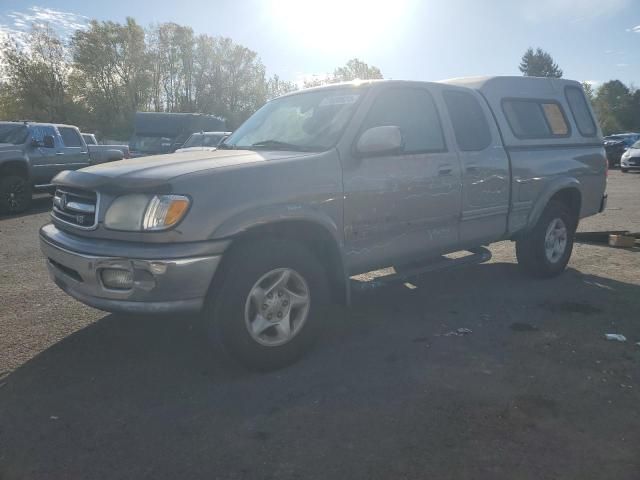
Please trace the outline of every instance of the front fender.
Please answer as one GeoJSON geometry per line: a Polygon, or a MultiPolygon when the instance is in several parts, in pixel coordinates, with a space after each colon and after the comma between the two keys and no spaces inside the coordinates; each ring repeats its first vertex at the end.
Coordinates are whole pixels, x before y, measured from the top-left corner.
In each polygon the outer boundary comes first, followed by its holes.
{"type": "Polygon", "coordinates": [[[536,200],[530,212],[525,230],[529,231],[534,228],[536,224],[550,200],[555,194],[564,189],[570,188],[574,188],[580,191],[582,196],[582,190],[580,181],[573,177],[560,177],[549,182],[549,183],[536,200]]]}
{"type": "Polygon", "coordinates": [[[28,180],[32,178],[32,168],[31,163],[25,155],[19,150],[13,150],[9,151],[5,151],[0,153],[0,169],[9,164],[14,165],[19,165],[20,168],[24,168],[26,172],[28,180]]]}
{"type": "Polygon", "coordinates": [[[226,238],[233,237],[254,228],[285,221],[305,221],[314,223],[319,225],[326,229],[331,235],[342,252],[343,245],[342,236],[336,222],[326,213],[306,205],[294,204],[280,205],[273,205],[247,210],[235,215],[221,223],[212,233],[211,238],[226,238]]]}

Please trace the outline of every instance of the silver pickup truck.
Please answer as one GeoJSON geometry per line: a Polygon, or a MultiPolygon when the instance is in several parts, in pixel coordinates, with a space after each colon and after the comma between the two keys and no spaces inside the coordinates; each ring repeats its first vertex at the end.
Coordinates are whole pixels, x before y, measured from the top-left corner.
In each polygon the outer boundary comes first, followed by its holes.
{"type": "Polygon", "coordinates": [[[93,164],[96,164],[130,158],[130,151],[128,145],[106,144],[99,144],[94,134],[86,133],[81,133],[81,135],[86,144],[93,164]]]}
{"type": "Polygon", "coordinates": [[[349,303],[353,275],[394,265],[397,278],[462,262],[482,262],[491,256],[483,246],[501,240],[515,240],[518,263],[525,272],[543,278],[563,272],[572,252],[574,233],[580,219],[604,209],[607,164],[600,131],[579,82],[555,79],[497,77],[454,80],[436,83],[400,81],[355,82],[304,90],[269,101],[214,151],[190,152],[104,164],[57,175],[52,222],[40,230],[41,246],[53,280],[72,297],[102,310],[139,313],[200,311],[213,332],[212,339],[251,368],[266,369],[286,365],[302,354],[317,336],[329,298],[349,303]],[[455,261],[441,255],[466,250],[471,253],[455,261]]]}

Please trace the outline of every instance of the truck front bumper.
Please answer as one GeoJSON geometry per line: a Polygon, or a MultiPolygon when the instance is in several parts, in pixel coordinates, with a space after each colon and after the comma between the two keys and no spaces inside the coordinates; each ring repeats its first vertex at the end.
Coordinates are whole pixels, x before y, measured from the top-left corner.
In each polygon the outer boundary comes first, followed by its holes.
{"type": "MultiPolygon", "coordinates": [[[[50,224],[40,228],[40,246],[45,257],[51,278],[63,291],[85,304],[104,311],[146,314],[176,312],[197,312],[202,308],[211,281],[221,259],[221,254],[175,258],[158,255],[162,248],[154,245],[155,258],[131,258],[127,253],[126,243],[120,242],[107,248],[110,254],[106,257],[87,250],[96,249],[98,242],[69,235],[50,224]],[[124,270],[132,281],[128,288],[107,288],[102,273],[109,269],[124,270]],[[78,246],[83,244],[88,247],[78,251],[78,246]]],[[[177,244],[171,244],[170,249],[173,254],[177,244]]]]}

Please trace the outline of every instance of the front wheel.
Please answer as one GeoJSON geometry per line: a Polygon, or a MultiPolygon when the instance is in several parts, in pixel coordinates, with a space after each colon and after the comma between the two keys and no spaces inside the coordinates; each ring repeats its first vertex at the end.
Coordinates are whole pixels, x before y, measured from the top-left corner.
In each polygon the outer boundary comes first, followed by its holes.
{"type": "Polygon", "coordinates": [[[628,169],[624,168],[621,168],[621,172],[624,173],[628,173],[628,169]]]}
{"type": "Polygon", "coordinates": [[[578,218],[568,210],[564,204],[553,201],[548,205],[535,226],[529,233],[516,241],[516,254],[519,266],[527,274],[541,278],[547,278],[557,276],[565,270],[572,253],[575,232],[578,222],[578,218]]]}
{"type": "Polygon", "coordinates": [[[0,179],[0,213],[15,214],[24,212],[29,208],[32,198],[32,189],[30,184],[24,176],[10,174],[0,179]]]}
{"type": "Polygon", "coordinates": [[[245,243],[232,250],[223,263],[220,281],[214,282],[205,313],[214,346],[221,343],[226,351],[250,369],[265,371],[283,367],[294,362],[307,351],[317,338],[322,321],[322,314],[327,301],[326,273],[312,252],[296,242],[267,239],[245,243]]]}

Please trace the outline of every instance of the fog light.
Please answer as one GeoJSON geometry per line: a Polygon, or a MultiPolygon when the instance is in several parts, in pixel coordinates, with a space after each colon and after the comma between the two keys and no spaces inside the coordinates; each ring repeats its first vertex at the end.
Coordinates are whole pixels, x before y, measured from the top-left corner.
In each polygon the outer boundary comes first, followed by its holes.
{"type": "Polygon", "coordinates": [[[133,284],[133,272],[128,270],[108,268],[101,270],[101,277],[103,285],[107,288],[124,290],[132,288],[133,284]]]}

